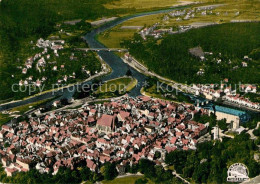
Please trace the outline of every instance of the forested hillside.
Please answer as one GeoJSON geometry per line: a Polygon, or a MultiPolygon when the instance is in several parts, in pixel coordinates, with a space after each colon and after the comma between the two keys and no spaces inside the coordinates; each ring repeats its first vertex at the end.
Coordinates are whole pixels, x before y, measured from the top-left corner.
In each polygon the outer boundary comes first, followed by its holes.
{"type": "Polygon", "coordinates": [[[180,150],[169,153],[166,157],[166,163],[174,166],[175,170],[186,178],[190,178],[197,183],[226,183],[228,167],[234,163],[243,163],[248,166],[249,172],[249,177],[251,178],[256,176],[260,174],[259,163],[254,160],[254,154],[258,152],[258,148],[255,142],[249,139],[249,134],[236,135],[234,139],[228,139],[224,138],[223,142],[206,142],[198,145],[197,151],[184,151],[180,150]]]}
{"type": "Polygon", "coordinates": [[[259,56],[260,40],[260,22],[255,22],[253,23],[230,23],[219,25],[206,27],[198,29],[193,29],[187,32],[179,34],[168,35],[159,40],[151,38],[145,41],[138,35],[135,35],[134,42],[130,41],[125,41],[124,46],[130,49],[130,53],[140,61],[144,63],[148,68],[162,76],[184,83],[218,83],[225,78],[229,78],[231,83],[239,83],[237,82],[260,84],[260,60],[259,56]],[[213,53],[206,55],[203,61],[189,53],[189,49],[197,47],[201,47],[204,52],[213,53]],[[242,67],[242,62],[247,62],[247,67],[242,67]],[[204,74],[197,74],[200,69],[204,71],[204,74]],[[244,60],[244,56],[249,56],[250,60],[244,60]]]}
{"type": "Polygon", "coordinates": [[[55,31],[55,26],[58,22],[62,22],[64,20],[80,19],[89,20],[96,19],[100,17],[114,15],[114,12],[103,7],[103,5],[111,0],[61,0],[57,1],[49,0],[3,0],[0,4],[0,78],[0,101],[4,99],[13,98],[15,94],[11,90],[11,85],[14,82],[11,76],[16,74],[18,72],[17,65],[24,62],[24,58],[29,57],[32,51],[29,47],[30,40],[34,41],[42,37],[44,38],[54,31],[55,31]]]}

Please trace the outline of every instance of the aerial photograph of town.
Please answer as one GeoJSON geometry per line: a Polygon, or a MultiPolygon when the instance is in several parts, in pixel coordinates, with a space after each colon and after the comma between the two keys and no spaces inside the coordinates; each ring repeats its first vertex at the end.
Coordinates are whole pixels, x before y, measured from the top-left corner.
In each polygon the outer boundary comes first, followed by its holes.
{"type": "Polygon", "coordinates": [[[260,0],[0,0],[0,183],[7,184],[237,184],[260,184],[260,0]]]}

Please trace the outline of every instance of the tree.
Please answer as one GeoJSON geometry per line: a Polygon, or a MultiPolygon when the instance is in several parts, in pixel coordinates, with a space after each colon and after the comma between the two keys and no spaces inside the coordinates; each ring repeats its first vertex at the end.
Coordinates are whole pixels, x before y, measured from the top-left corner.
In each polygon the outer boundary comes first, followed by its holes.
{"type": "Polygon", "coordinates": [[[103,176],[105,180],[110,180],[114,179],[117,175],[118,174],[116,169],[116,165],[117,164],[108,162],[104,164],[105,165],[101,167],[101,171],[102,175],[103,176]]]}
{"type": "Polygon", "coordinates": [[[255,136],[260,136],[260,126],[259,128],[254,130],[253,133],[255,136]]]}
{"type": "Polygon", "coordinates": [[[217,123],[220,129],[223,130],[227,130],[227,124],[226,119],[222,119],[224,120],[219,120],[217,123]]]}
{"type": "Polygon", "coordinates": [[[90,169],[88,167],[84,167],[80,169],[79,174],[80,172],[80,176],[84,182],[85,181],[86,181],[90,179],[91,173],[90,169]]]}
{"type": "Polygon", "coordinates": [[[68,99],[66,98],[62,98],[60,101],[62,105],[68,105],[69,103],[68,104],[68,99]]]}
{"type": "Polygon", "coordinates": [[[132,167],[131,166],[129,172],[132,173],[137,173],[138,171],[138,166],[140,165],[136,164],[133,164],[132,167]]]}
{"type": "Polygon", "coordinates": [[[136,180],[135,183],[136,184],[144,184],[148,183],[148,180],[145,178],[140,178],[136,180]]]}
{"type": "Polygon", "coordinates": [[[155,173],[154,162],[151,161],[147,159],[141,159],[139,162],[139,171],[145,175],[146,177],[150,178],[154,177],[155,173]]]}
{"type": "Polygon", "coordinates": [[[154,156],[155,158],[156,159],[161,158],[161,153],[162,152],[156,151],[154,156]]]}

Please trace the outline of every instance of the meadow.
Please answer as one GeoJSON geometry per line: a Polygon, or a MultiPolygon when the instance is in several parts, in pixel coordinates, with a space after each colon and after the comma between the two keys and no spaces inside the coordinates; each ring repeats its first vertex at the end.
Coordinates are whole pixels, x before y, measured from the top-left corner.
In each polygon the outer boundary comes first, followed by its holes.
{"type": "MultiPolygon", "coordinates": [[[[103,184],[112,184],[116,183],[125,184],[135,184],[135,182],[139,179],[143,179],[146,177],[142,176],[130,176],[121,178],[116,178],[113,180],[109,180],[111,181],[107,180],[107,181],[103,180],[102,183],[103,184]]],[[[147,183],[148,184],[152,184],[155,183],[149,180],[147,183]]]]}
{"type": "Polygon", "coordinates": [[[123,28],[125,25],[125,27],[130,26],[139,26],[143,27],[147,26],[152,25],[160,21],[163,14],[159,14],[157,15],[153,15],[135,18],[127,21],[115,27],[110,30],[105,31],[105,32],[98,35],[98,40],[106,46],[106,47],[111,48],[119,48],[121,47],[121,43],[125,40],[129,40],[132,39],[133,35],[139,31],[140,30],[135,29],[131,29],[123,28]]]}
{"type": "Polygon", "coordinates": [[[171,0],[130,0],[119,0],[117,1],[113,1],[106,4],[105,5],[106,8],[111,9],[118,9],[122,8],[131,9],[144,9],[161,8],[170,7],[178,5],[184,5],[189,4],[195,2],[191,0],[190,1],[184,0],[185,1],[171,0]]]}
{"type": "Polygon", "coordinates": [[[123,77],[119,78],[107,81],[97,89],[94,94],[95,95],[99,98],[107,98],[119,96],[125,94],[125,93],[130,91],[137,85],[137,81],[135,78],[129,77],[123,77]]]}
{"type": "MultiPolygon", "coordinates": [[[[123,16],[140,12],[166,8],[179,3],[178,1],[138,0],[133,1],[127,0],[117,0],[113,1],[107,0],[62,0],[58,1],[46,0],[39,0],[35,1],[27,0],[19,1],[21,0],[2,0],[0,6],[0,44],[0,102],[8,101],[19,98],[16,94],[12,93],[10,84],[14,84],[14,79],[10,76],[15,75],[19,80],[19,74],[20,70],[16,69],[18,65],[22,65],[28,57],[35,53],[30,44],[31,41],[35,41],[40,38],[46,38],[61,29],[57,25],[65,21],[70,20],[79,19],[91,21],[105,17],[118,16],[123,16]]],[[[215,21],[219,23],[224,23],[234,19],[237,20],[260,20],[259,15],[260,3],[255,0],[250,1],[246,0],[233,1],[229,0],[219,0],[217,3],[227,3],[215,10],[220,12],[220,16],[199,16],[187,21],[178,22],[174,19],[162,23],[162,28],[166,28],[189,24],[200,21],[215,21]],[[233,16],[236,11],[240,11],[239,16],[233,16]],[[228,16],[223,14],[228,11],[228,16]]],[[[161,22],[164,15],[153,15],[130,20],[98,36],[98,39],[108,47],[121,47],[122,41],[131,39],[138,30],[132,29],[122,29],[121,26],[150,26],[157,22],[161,22]]],[[[204,0],[199,2],[208,3],[206,2],[216,3],[214,0],[204,0]]],[[[75,34],[76,37],[85,33],[83,32],[75,34]]],[[[78,41],[78,46],[83,46],[78,41]]],[[[90,31],[90,28],[84,32],[90,31]]]]}

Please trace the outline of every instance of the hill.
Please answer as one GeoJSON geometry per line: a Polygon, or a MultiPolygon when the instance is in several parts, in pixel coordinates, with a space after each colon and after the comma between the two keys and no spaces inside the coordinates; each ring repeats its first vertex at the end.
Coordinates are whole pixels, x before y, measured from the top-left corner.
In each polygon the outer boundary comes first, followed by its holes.
{"type": "Polygon", "coordinates": [[[98,0],[94,1],[90,0],[63,0],[59,1],[45,0],[39,0],[35,1],[29,0],[3,0],[0,4],[0,53],[0,100],[13,99],[16,95],[11,88],[11,84],[13,84],[13,80],[11,76],[20,73],[17,68],[18,65],[23,63],[29,57],[35,54],[30,43],[31,41],[35,42],[39,38],[45,38],[49,35],[57,30],[56,24],[65,20],[78,19],[89,20],[113,14],[113,10],[108,10],[101,5],[110,1],[108,0],[98,0]]]}
{"type": "Polygon", "coordinates": [[[258,54],[260,43],[260,22],[255,22],[253,23],[230,23],[219,25],[206,27],[198,29],[193,29],[187,32],[179,34],[167,35],[159,41],[152,38],[145,42],[139,35],[135,35],[134,41],[125,41],[125,46],[129,48],[131,54],[153,71],[165,77],[184,83],[218,83],[225,78],[229,78],[231,83],[249,83],[260,84],[260,62],[258,54]],[[200,46],[206,54],[203,62],[201,59],[190,54],[189,50],[200,46]],[[249,56],[249,59],[243,59],[245,56],[249,56]],[[247,63],[247,66],[243,66],[243,62],[247,63]],[[204,71],[200,73],[199,71],[204,71]]]}

